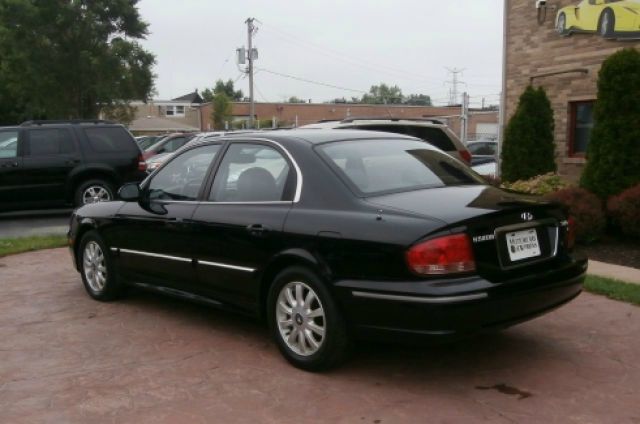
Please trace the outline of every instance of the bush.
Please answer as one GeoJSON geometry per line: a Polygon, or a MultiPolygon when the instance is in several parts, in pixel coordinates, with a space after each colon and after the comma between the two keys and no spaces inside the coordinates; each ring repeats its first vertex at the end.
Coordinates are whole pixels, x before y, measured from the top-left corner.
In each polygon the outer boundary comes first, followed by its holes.
{"type": "Polygon", "coordinates": [[[571,187],[557,191],[546,196],[548,199],[559,202],[567,208],[569,214],[575,221],[575,225],[576,239],[581,242],[589,242],[597,240],[602,234],[605,228],[606,223],[602,201],[594,194],[582,188],[575,187],[571,187]]]}
{"type": "Polygon", "coordinates": [[[570,184],[557,174],[551,172],[549,173],[540,175],[528,180],[521,180],[510,183],[504,183],[503,188],[530,194],[542,195],[546,195],[568,187],[570,184]]]}
{"type": "Polygon", "coordinates": [[[624,191],[620,194],[609,199],[607,206],[607,210],[612,222],[623,234],[636,238],[640,238],[640,184],[624,191]]]}
{"type": "Polygon", "coordinates": [[[538,175],[556,171],[554,138],[553,133],[554,129],[553,112],[551,105],[544,89],[540,88],[535,89],[529,85],[521,96],[516,111],[506,127],[502,152],[502,159],[501,178],[506,182],[529,179],[538,175]]]}
{"type": "Polygon", "coordinates": [[[598,86],[598,98],[594,110],[594,125],[587,150],[587,162],[581,178],[581,185],[604,199],[620,193],[624,190],[640,183],[640,108],[640,52],[633,48],[621,50],[610,56],[603,64],[599,73],[598,86]]]}

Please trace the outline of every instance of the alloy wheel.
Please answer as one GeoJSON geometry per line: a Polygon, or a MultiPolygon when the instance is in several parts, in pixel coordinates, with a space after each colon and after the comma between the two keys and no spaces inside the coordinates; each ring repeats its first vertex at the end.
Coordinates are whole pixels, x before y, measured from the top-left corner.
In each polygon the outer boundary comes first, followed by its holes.
{"type": "Polygon", "coordinates": [[[97,185],[93,185],[88,187],[83,191],[82,198],[83,204],[87,204],[94,203],[111,200],[111,195],[109,191],[105,187],[97,185]]]}
{"type": "Polygon", "coordinates": [[[83,269],[84,275],[88,284],[93,291],[97,293],[102,291],[104,289],[107,279],[107,272],[104,254],[99,244],[94,241],[89,241],[84,248],[83,257],[83,269]]]}
{"type": "Polygon", "coordinates": [[[297,354],[303,356],[309,356],[315,354],[323,345],[326,332],[326,322],[324,308],[316,292],[304,282],[290,282],[283,287],[279,294],[276,307],[276,316],[279,333],[288,348],[297,354]]]}

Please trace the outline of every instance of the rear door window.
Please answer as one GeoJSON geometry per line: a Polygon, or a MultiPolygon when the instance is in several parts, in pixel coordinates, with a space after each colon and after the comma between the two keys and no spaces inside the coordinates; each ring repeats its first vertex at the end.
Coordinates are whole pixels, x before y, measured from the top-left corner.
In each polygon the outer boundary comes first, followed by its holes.
{"type": "Polygon", "coordinates": [[[73,153],[75,148],[71,133],[68,129],[32,129],[28,131],[27,150],[27,155],[32,157],[43,156],[61,155],[73,153]]]}
{"type": "Polygon", "coordinates": [[[135,140],[132,137],[123,127],[98,127],[96,128],[85,128],[84,131],[89,141],[89,145],[94,152],[104,153],[125,152],[132,152],[138,150],[135,140]]]}
{"type": "Polygon", "coordinates": [[[0,159],[5,158],[13,158],[17,157],[18,149],[18,131],[11,130],[9,131],[0,131],[0,159]]]}

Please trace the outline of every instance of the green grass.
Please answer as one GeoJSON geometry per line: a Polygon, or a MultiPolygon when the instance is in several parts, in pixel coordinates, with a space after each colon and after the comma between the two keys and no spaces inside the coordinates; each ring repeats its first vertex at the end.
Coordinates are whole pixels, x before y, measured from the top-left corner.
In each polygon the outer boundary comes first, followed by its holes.
{"type": "Polygon", "coordinates": [[[46,236],[36,236],[17,238],[10,238],[0,239],[0,257],[25,252],[37,250],[53,248],[67,246],[67,237],[63,235],[50,235],[46,236]]]}
{"type": "Polygon", "coordinates": [[[589,292],[606,296],[609,298],[626,302],[640,306],[640,285],[597,276],[589,275],[586,279],[584,284],[585,290],[589,292]]]}

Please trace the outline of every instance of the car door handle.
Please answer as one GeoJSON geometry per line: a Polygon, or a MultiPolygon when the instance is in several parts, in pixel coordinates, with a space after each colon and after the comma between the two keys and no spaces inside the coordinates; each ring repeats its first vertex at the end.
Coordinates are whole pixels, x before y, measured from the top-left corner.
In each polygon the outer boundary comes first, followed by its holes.
{"type": "Polygon", "coordinates": [[[1,168],[18,167],[19,165],[20,164],[16,161],[13,162],[5,163],[1,165],[0,166],[1,168]]]}
{"type": "Polygon", "coordinates": [[[249,233],[254,236],[261,236],[265,234],[265,233],[269,231],[269,228],[260,224],[253,224],[246,227],[246,228],[249,233]]]}

